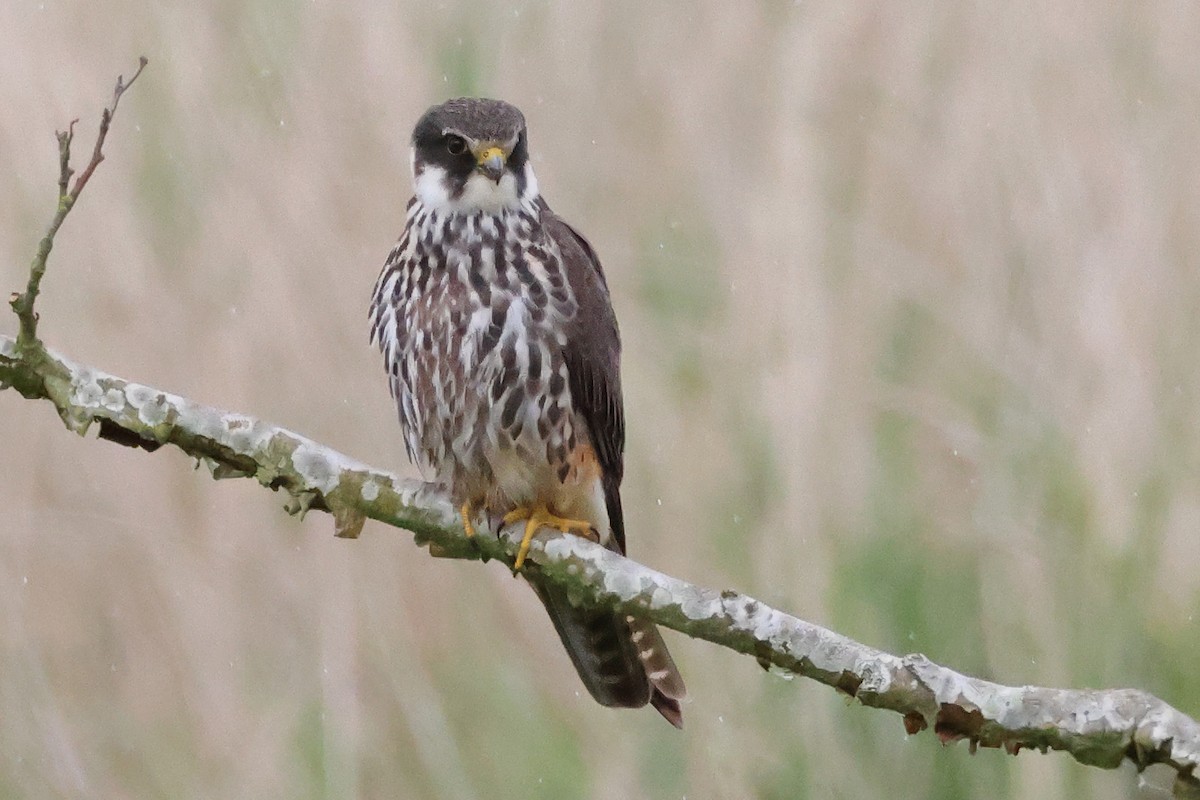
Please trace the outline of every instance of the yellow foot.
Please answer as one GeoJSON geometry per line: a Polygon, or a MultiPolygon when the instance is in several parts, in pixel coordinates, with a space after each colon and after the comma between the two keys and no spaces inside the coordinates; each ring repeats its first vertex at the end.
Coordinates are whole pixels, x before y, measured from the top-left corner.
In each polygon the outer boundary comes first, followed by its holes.
{"type": "Polygon", "coordinates": [[[469,500],[464,502],[460,509],[460,513],[465,533],[468,538],[474,538],[476,531],[472,521],[473,513],[473,502],[469,500]]]}
{"type": "Polygon", "coordinates": [[[548,527],[557,529],[565,533],[572,533],[597,541],[599,537],[590,523],[586,521],[562,518],[552,514],[543,502],[531,507],[519,507],[503,516],[503,523],[507,525],[522,520],[526,521],[524,534],[513,565],[514,572],[521,570],[528,553],[533,536],[540,527],[548,527]]]}

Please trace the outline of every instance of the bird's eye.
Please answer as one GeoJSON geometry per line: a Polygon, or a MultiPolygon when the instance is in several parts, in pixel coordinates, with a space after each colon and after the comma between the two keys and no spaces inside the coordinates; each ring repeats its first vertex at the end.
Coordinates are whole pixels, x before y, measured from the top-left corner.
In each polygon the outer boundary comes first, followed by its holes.
{"type": "Polygon", "coordinates": [[[448,135],[445,140],[447,151],[452,155],[458,156],[463,154],[467,149],[467,143],[462,137],[455,135],[448,135]]]}

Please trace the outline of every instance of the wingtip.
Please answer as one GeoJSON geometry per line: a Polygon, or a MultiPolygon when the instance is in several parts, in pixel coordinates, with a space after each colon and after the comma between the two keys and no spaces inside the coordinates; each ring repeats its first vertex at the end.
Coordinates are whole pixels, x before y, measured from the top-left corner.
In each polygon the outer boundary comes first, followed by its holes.
{"type": "Polygon", "coordinates": [[[657,689],[652,691],[651,704],[669,723],[679,730],[683,730],[683,722],[681,705],[677,699],[669,697],[657,689]]]}

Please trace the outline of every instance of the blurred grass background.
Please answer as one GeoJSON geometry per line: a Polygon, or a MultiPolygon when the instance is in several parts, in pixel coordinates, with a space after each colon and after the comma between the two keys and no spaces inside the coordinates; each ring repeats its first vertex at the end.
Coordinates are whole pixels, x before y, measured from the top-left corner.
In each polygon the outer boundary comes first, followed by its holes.
{"type": "MultiPolygon", "coordinates": [[[[539,180],[552,206],[587,232],[604,260],[623,330],[629,446],[625,494],[632,556],[710,587],[734,587],[885,650],[915,652],[1004,684],[1143,688],[1200,715],[1200,314],[1200,5],[1176,2],[1061,3],[1051,8],[901,2],[644,4],[213,2],[192,5],[8,0],[0,6],[0,164],[0,278],[16,290],[54,204],[55,131],[78,115],[82,160],[114,78],[146,54],[151,66],[122,106],[102,167],[58,238],[40,305],[46,342],[85,364],[286,425],[373,464],[408,470],[378,356],[365,342],[368,292],[403,222],[411,125],[428,105],[464,92],[506,98],[526,112],[539,180]]],[[[334,540],[328,518],[290,519],[277,497],[246,481],[212,482],[175,451],[146,454],[67,435],[48,406],[2,392],[0,410],[0,796],[562,798],[1165,798],[1165,776],[1083,768],[1062,755],[1009,757],[904,735],[899,717],[847,704],[825,688],[766,675],[750,659],[674,635],[669,639],[692,692],[683,735],[652,714],[601,710],[583,692],[534,597],[501,568],[432,561],[402,534],[374,525],[356,542],[334,540]]]]}

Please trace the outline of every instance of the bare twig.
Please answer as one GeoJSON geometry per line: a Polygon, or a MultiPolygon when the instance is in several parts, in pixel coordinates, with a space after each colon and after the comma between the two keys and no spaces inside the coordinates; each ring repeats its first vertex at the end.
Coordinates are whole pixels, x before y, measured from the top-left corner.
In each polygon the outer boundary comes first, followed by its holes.
{"type": "Polygon", "coordinates": [[[134,82],[148,63],[144,56],[139,59],[139,66],[128,82],[118,76],[112,100],[102,112],[100,126],[90,162],[68,191],[68,186],[74,171],[70,166],[71,145],[74,137],[74,127],[78,120],[72,120],[65,131],[56,132],[59,152],[58,205],[46,233],[40,241],[30,268],[30,273],[25,291],[11,295],[10,304],[20,321],[16,347],[22,350],[34,350],[38,347],[37,330],[38,316],[34,308],[55,236],[97,167],[104,160],[103,146],[121,97],[134,82]]]}
{"type": "Polygon", "coordinates": [[[70,147],[74,134],[74,128],[79,119],[73,119],[69,124],[66,131],[56,131],[56,137],[58,142],[60,166],[60,175],[58,183],[59,189],[58,197],[60,204],[68,195],[69,180],[75,171],[69,166],[70,154],[70,147]]]}
{"type": "Polygon", "coordinates": [[[139,65],[136,71],[126,84],[122,76],[118,76],[111,103],[102,112],[99,130],[95,143],[91,159],[87,166],[77,179],[71,191],[72,202],[78,197],[98,165],[105,159],[102,150],[112,119],[116,112],[120,100],[125,91],[133,84],[140,75],[149,61],[143,55],[139,60],[139,65]]]}

